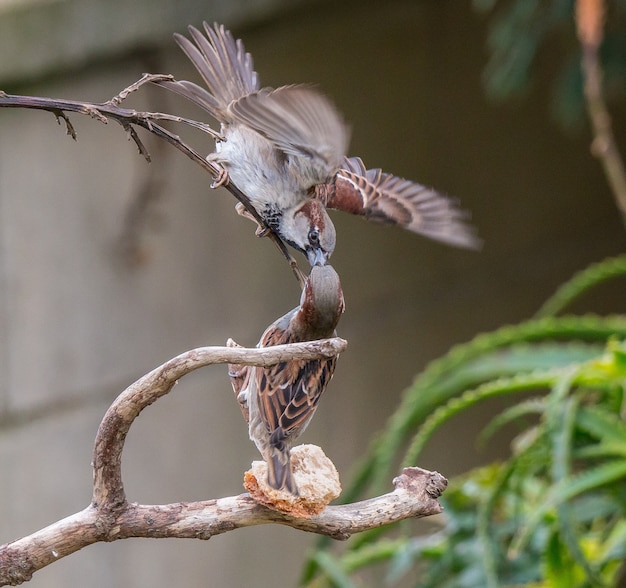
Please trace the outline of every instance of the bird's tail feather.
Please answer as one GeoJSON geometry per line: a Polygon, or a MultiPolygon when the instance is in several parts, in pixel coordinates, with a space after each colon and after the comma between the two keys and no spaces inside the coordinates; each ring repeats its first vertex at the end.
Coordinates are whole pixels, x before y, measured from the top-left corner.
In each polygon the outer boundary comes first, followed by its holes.
{"type": "Polygon", "coordinates": [[[281,451],[273,450],[268,463],[268,484],[272,487],[278,490],[286,490],[297,497],[299,493],[291,468],[290,455],[289,451],[281,451]]]}

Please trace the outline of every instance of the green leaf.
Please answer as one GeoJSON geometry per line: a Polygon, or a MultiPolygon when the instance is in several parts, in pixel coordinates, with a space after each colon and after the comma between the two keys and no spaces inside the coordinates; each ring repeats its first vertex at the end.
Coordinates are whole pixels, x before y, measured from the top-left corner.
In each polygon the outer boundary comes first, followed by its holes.
{"type": "Polygon", "coordinates": [[[517,421],[524,417],[531,415],[541,415],[545,410],[545,399],[541,397],[537,397],[522,401],[504,410],[493,418],[482,430],[479,434],[478,443],[483,446],[499,429],[514,421],[517,421]]]}
{"type": "Polygon", "coordinates": [[[616,415],[607,411],[601,407],[590,406],[580,408],[576,416],[576,423],[577,427],[603,443],[611,442],[618,445],[626,444],[626,423],[616,415]]]}
{"type": "Polygon", "coordinates": [[[552,386],[561,374],[561,370],[549,370],[551,371],[521,375],[511,378],[505,378],[488,383],[473,390],[469,390],[460,397],[451,399],[446,405],[436,410],[432,414],[424,423],[410,445],[403,460],[404,468],[415,464],[427,441],[438,428],[449,419],[471,406],[488,398],[514,393],[533,390],[552,386]]]}
{"type": "Polygon", "coordinates": [[[615,337],[611,337],[608,342],[605,353],[599,359],[591,360],[583,365],[580,371],[580,379],[589,385],[616,384],[624,385],[626,378],[626,342],[620,341],[615,337]]]}
{"type": "Polygon", "coordinates": [[[579,585],[584,578],[584,576],[571,559],[565,546],[560,540],[558,533],[553,533],[548,543],[543,560],[545,577],[550,588],[572,588],[579,585]]]}
{"type": "Polygon", "coordinates": [[[594,467],[574,476],[562,480],[550,489],[542,504],[538,505],[525,524],[518,532],[511,546],[511,551],[515,553],[520,552],[528,542],[530,536],[545,515],[558,505],[567,501],[581,494],[626,478],[626,460],[614,460],[594,467]]]}
{"type": "Polygon", "coordinates": [[[330,580],[335,588],[356,588],[356,586],[348,575],[344,571],[338,561],[328,553],[324,551],[316,551],[312,559],[330,580]]]}
{"type": "Polygon", "coordinates": [[[617,521],[606,540],[604,543],[602,553],[599,554],[599,559],[604,562],[612,560],[624,560],[626,557],[626,520],[622,519],[617,521]]]}
{"type": "Polygon", "coordinates": [[[509,346],[525,342],[543,342],[558,340],[574,340],[590,342],[604,342],[612,335],[626,339],[626,316],[599,317],[588,315],[581,317],[550,317],[513,326],[507,326],[490,333],[479,335],[467,344],[456,346],[445,356],[430,363],[424,371],[405,392],[398,408],[389,420],[385,431],[371,446],[369,455],[363,460],[355,474],[358,483],[344,491],[341,501],[350,502],[356,500],[369,482],[376,481],[374,492],[382,492],[390,479],[390,469],[395,462],[394,457],[415,428],[437,408],[465,390],[463,383],[454,379],[454,373],[464,368],[473,360],[509,346]]]}
{"type": "Polygon", "coordinates": [[[592,265],[575,275],[574,277],[564,284],[547,300],[536,314],[537,318],[556,315],[589,290],[605,282],[617,277],[626,276],[626,255],[622,255],[617,257],[607,259],[592,265]]]}

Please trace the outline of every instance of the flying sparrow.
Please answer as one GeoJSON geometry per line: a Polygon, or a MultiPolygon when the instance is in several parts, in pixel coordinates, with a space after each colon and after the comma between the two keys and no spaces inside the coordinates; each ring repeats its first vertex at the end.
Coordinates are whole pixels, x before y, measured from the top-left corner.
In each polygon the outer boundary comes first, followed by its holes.
{"type": "MultiPolygon", "coordinates": [[[[250,439],[254,442],[268,465],[268,484],[277,489],[285,489],[294,495],[298,494],[290,463],[290,451],[298,437],[302,434],[313,416],[321,396],[325,390],[334,372],[337,357],[329,359],[287,361],[265,368],[229,364],[229,376],[243,414],[248,422],[250,439]]],[[[299,306],[277,320],[265,330],[257,347],[262,347],[327,338],[333,336],[340,317],[344,310],[344,300],[339,277],[329,264],[314,266],[304,285],[299,306]]],[[[230,339],[229,346],[237,345],[230,339]]]]}
{"type": "Polygon", "coordinates": [[[189,26],[190,40],[179,34],[174,35],[176,41],[197,69],[206,84],[206,89],[188,81],[160,81],[159,84],[189,99],[210,113],[221,125],[221,138],[209,158],[224,167],[224,175],[214,183],[214,187],[230,180],[246,195],[267,226],[286,242],[306,255],[312,266],[326,263],[335,248],[335,230],[325,208],[336,208],[378,222],[398,225],[412,231],[455,246],[473,248],[480,246],[473,229],[464,222],[468,215],[458,208],[455,201],[434,190],[375,169],[367,170],[359,158],[346,158],[350,131],[332,102],[316,89],[306,85],[290,85],[273,89],[260,87],[251,56],[223,25],[203,23],[206,36],[193,26],[189,26]]]}

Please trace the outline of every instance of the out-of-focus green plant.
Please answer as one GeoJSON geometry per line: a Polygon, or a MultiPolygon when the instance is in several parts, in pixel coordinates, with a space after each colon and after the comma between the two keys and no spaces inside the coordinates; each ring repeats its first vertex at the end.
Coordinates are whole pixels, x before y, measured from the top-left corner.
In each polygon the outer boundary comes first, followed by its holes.
{"type": "MultiPolygon", "coordinates": [[[[477,12],[488,16],[487,46],[489,53],[489,59],[483,73],[483,82],[487,94],[495,100],[502,100],[525,94],[532,86],[536,65],[545,47],[550,47],[551,63],[543,63],[543,69],[551,69],[552,83],[551,108],[554,116],[565,127],[580,126],[584,119],[585,104],[582,87],[583,83],[580,67],[580,46],[577,42],[574,19],[575,0],[472,0],[477,12]]],[[[608,97],[623,100],[626,87],[626,0],[609,0],[607,4],[608,11],[604,33],[602,56],[606,87],[610,89],[608,97]]]]}
{"type": "MultiPolygon", "coordinates": [[[[303,572],[302,584],[313,587],[334,586],[349,588],[357,585],[360,570],[385,567],[380,585],[394,586],[401,582],[423,588],[495,588],[501,586],[527,586],[547,588],[607,588],[619,585],[626,552],[626,316],[558,316],[564,309],[594,287],[626,275],[626,254],[594,265],[573,277],[546,302],[533,320],[479,336],[428,365],[407,391],[383,433],[375,440],[342,498],[348,503],[369,490],[380,494],[399,465],[415,465],[432,435],[461,412],[493,397],[521,398],[498,414],[480,434],[483,442],[506,425],[518,425],[507,459],[454,478],[441,500],[445,507],[442,527],[430,536],[415,537],[408,524],[377,529],[352,538],[340,554],[328,550],[329,541],[321,540],[303,572]]],[[[626,171],[613,136],[604,94],[613,81],[626,79],[626,0],[473,0],[478,9],[494,12],[488,39],[492,58],[485,71],[488,92],[503,98],[527,86],[538,49],[559,33],[567,56],[574,60],[579,108],[559,107],[560,114],[583,110],[583,86],[595,142],[605,147],[596,151],[620,211],[626,219],[626,171]]]]}
{"type": "Polygon", "coordinates": [[[519,585],[573,588],[615,586],[621,560],[626,557],[626,433],[624,391],[626,376],[626,316],[547,316],[559,311],[589,289],[613,277],[626,275],[626,255],[590,267],[567,283],[542,307],[539,318],[477,337],[430,364],[408,390],[384,433],[373,445],[343,499],[350,502],[369,488],[383,490],[397,464],[415,465],[427,441],[445,423],[468,408],[489,398],[527,393],[522,400],[499,413],[481,433],[484,441],[508,423],[516,423],[521,430],[512,441],[508,460],[478,469],[454,480],[443,496],[445,526],[430,537],[414,537],[398,528],[380,529],[354,537],[341,555],[332,555],[323,540],[304,571],[303,584],[313,586],[356,586],[355,571],[383,564],[387,566],[385,585],[392,586],[402,578],[419,574],[419,587],[489,587],[519,585]],[[534,391],[541,395],[528,397],[534,391]]]}

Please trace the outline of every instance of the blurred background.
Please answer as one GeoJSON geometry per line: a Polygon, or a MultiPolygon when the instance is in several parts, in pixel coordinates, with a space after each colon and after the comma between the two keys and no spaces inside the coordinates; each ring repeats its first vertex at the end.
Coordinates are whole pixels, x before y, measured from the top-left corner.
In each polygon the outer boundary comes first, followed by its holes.
{"type": "MultiPolygon", "coordinates": [[[[502,102],[489,85],[489,37],[494,16],[476,8],[489,2],[391,0],[387,2],[254,0],[192,1],[0,0],[0,88],[10,93],[104,102],[148,71],[199,81],[170,35],[207,20],[226,23],[252,54],[263,85],[314,82],[335,100],[353,129],[351,152],[372,166],[430,185],[460,199],[486,243],[480,253],[451,249],[410,234],[334,214],[339,239],[332,263],[341,276],[347,305],[338,333],[350,342],[315,418],[301,441],[320,445],[336,465],[345,484],[372,438],[382,429],[412,378],[432,359],[481,332],[530,317],[559,284],[590,263],[623,251],[624,230],[598,163],[590,156],[590,136],[583,110],[572,107],[565,122],[553,113],[575,41],[573,22],[561,17],[517,93],[502,102]]],[[[72,141],[50,113],[0,108],[0,544],[23,536],[87,506],[91,495],[91,456],[96,429],[110,402],[135,379],[177,354],[197,346],[222,345],[230,336],[243,345],[254,346],[267,325],[297,304],[300,292],[289,269],[270,241],[255,238],[253,224],[235,215],[233,197],[225,190],[209,191],[210,177],[181,153],[139,131],[153,158],[148,165],[120,126],[71,115],[79,140],[72,141]]],[[[128,499],[144,503],[200,500],[241,493],[243,473],[257,455],[232,394],[225,367],[214,366],[185,377],[173,391],[143,413],[130,430],[122,466],[128,499]]],[[[288,528],[263,526],[228,533],[208,541],[130,540],[92,546],[37,573],[29,586],[90,586],[294,586],[313,537],[288,528]]],[[[471,441],[488,416],[473,410],[436,438],[419,465],[451,476],[498,455],[498,446],[476,451],[471,441]]],[[[159,88],[143,87],[124,106],[202,118],[203,112],[159,88]]],[[[585,301],[597,311],[619,310],[622,292],[608,289],[585,301]]],[[[174,130],[203,153],[213,150],[207,137],[181,126],[174,130]]],[[[614,109],[616,137],[624,136],[623,95],[621,109],[614,109]]]]}

